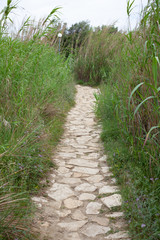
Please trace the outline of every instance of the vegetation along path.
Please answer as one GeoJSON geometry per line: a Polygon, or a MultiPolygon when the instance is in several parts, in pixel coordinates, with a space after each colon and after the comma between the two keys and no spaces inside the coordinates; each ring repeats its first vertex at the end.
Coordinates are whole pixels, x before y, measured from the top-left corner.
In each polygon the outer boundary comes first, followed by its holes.
{"type": "Polygon", "coordinates": [[[112,240],[129,239],[123,214],[120,210],[121,206],[121,196],[115,180],[106,163],[106,157],[103,151],[103,146],[100,140],[100,127],[96,124],[94,112],[94,95],[95,89],[88,87],[77,86],[76,104],[74,108],[69,112],[65,127],[65,132],[58,146],[53,158],[58,167],[50,176],[51,180],[50,186],[46,191],[45,197],[32,197],[39,209],[36,217],[35,224],[36,231],[41,233],[39,239],[58,240],[86,240],[93,239],[100,240],[105,239],[112,240]]]}

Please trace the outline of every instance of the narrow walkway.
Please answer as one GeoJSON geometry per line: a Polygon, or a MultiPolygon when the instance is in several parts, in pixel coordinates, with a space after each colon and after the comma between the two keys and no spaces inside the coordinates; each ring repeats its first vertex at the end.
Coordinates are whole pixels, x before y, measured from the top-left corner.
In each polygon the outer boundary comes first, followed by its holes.
{"type": "Polygon", "coordinates": [[[46,197],[33,198],[39,209],[36,220],[36,229],[40,234],[40,240],[102,240],[106,239],[111,240],[129,239],[128,235],[126,231],[127,226],[123,218],[123,214],[120,210],[121,206],[121,196],[115,180],[106,163],[106,157],[103,150],[103,145],[100,140],[100,128],[96,125],[94,111],[94,95],[95,89],[88,87],[77,86],[76,105],[69,113],[65,127],[65,132],[53,158],[58,167],[51,176],[51,184],[46,193],[46,197]]]}

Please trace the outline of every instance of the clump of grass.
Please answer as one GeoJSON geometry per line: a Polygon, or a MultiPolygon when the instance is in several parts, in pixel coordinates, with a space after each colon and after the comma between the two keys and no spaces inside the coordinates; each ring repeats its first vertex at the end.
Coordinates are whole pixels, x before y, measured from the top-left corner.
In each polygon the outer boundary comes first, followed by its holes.
{"type": "MultiPolygon", "coordinates": [[[[55,9],[43,23],[42,30],[39,25],[39,29],[31,34],[26,30],[30,35],[24,39],[19,32],[14,39],[6,35],[6,29],[5,27],[8,16],[6,12],[1,22],[0,51],[0,152],[0,209],[1,215],[0,220],[1,224],[0,229],[0,239],[34,239],[25,226],[31,215],[32,205],[30,201],[30,194],[36,193],[41,187],[40,181],[54,164],[51,160],[51,156],[54,148],[58,142],[63,130],[63,125],[66,113],[74,103],[74,83],[70,67],[70,59],[66,60],[62,55],[59,55],[54,47],[50,47],[49,43],[41,41],[49,34],[49,29],[53,32],[51,25],[51,15],[56,13],[55,9]]],[[[11,4],[12,0],[7,3],[11,4]]]]}
{"type": "MultiPolygon", "coordinates": [[[[127,33],[122,33],[120,38],[115,34],[110,45],[112,46],[109,50],[109,54],[106,54],[106,58],[109,65],[109,73],[103,81],[101,88],[101,95],[97,97],[97,113],[103,124],[103,129],[102,138],[104,142],[106,150],[109,155],[109,161],[113,169],[114,173],[122,187],[122,193],[124,200],[124,207],[133,239],[138,240],[142,239],[155,240],[160,238],[159,202],[160,196],[160,190],[159,186],[160,182],[159,176],[160,170],[160,157],[159,153],[160,145],[160,113],[159,109],[160,97],[159,73],[160,67],[159,60],[160,56],[159,51],[159,0],[149,1],[142,14],[142,18],[138,28],[127,33]]],[[[128,14],[129,18],[134,6],[134,1],[128,1],[128,14]]],[[[103,50],[105,53],[105,46],[103,50]]]]}
{"type": "MultiPolygon", "coordinates": [[[[75,62],[74,73],[75,71],[75,77],[77,81],[84,84],[97,85],[101,83],[104,80],[108,78],[110,70],[110,60],[113,53],[112,39],[115,38],[114,36],[117,31],[117,29],[112,26],[107,27],[107,26],[101,29],[97,28],[95,31],[91,30],[89,36],[87,36],[86,40],[78,52],[78,55],[75,62]]],[[[121,34],[117,33],[116,35],[118,39],[121,38],[121,34]]]]}

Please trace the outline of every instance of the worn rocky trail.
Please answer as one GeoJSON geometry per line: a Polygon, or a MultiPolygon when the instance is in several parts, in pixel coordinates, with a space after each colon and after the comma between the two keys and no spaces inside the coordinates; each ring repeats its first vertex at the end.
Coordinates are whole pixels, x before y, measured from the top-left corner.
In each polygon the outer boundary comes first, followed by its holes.
{"type": "Polygon", "coordinates": [[[100,140],[100,126],[97,125],[94,112],[94,97],[95,89],[88,87],[77,86],[76,103],[75,107],[69,112],[65,126],[65,132],[59,144],[53,157],[53,161],[57,164],[58,168],[54,170],[50,177],[50,186],[46,191],[45,197],[33,197],[33,200],[36,204],[38,209],[37,212],[34,229],[40,233],[40,240],[102,240],[106,239],[111,240],[129,240],[128,234],[126,230],[127,226],[123,217],[123,213],[120,211],[121,207],[121,196],[118,188],[110,170],[106,163],[106,157],[103,150],[103,145],[100,140]]]}

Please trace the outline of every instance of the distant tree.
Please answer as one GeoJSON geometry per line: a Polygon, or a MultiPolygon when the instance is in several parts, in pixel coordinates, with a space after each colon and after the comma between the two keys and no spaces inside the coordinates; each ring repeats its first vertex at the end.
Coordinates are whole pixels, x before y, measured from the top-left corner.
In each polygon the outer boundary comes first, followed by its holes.
{"type": "Polygon", "coordinates": [[[92,29],[88,21],[81,21],[81,22],[73,24],[69,29],[66,28],[63,34],[63,39],[62,46],[64,51],[66,51],[66,55],[67,57],[70,53],[74,53],[76,49],[79,49],[81,45],[82,45],[86,38],[89,33],[92,29]]]}
{"type": "Polygon", "coordinates": [[[99,26],[95,28],[95,32],[97,32],[102,31],[106,29],[107,31],[107,33],[112,33],[110,34],[114,33],[117,33],[118,31],[118,27],[116,27],[113,25],[108,25],[110,26],[106,25],[101,25],[103,26],[99,26]]]}

